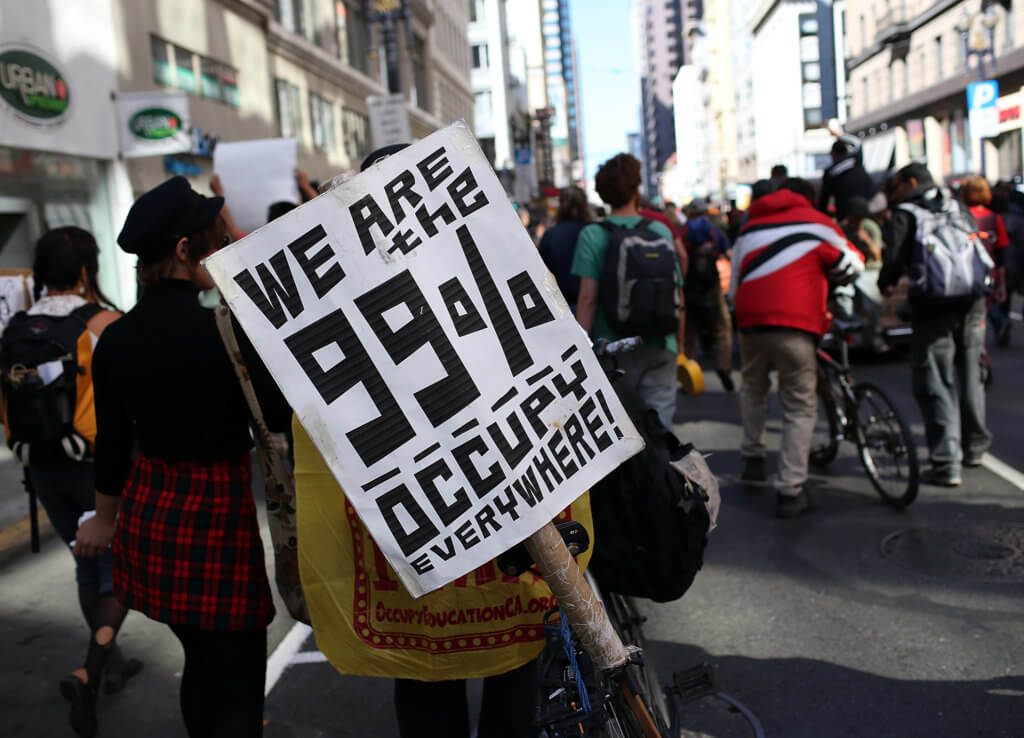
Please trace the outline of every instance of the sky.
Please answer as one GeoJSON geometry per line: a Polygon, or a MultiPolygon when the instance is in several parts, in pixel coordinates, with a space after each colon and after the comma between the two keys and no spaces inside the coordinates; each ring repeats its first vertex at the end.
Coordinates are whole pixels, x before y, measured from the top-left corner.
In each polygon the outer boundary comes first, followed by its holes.
{"type": "Polygon", "coordinates": [[[582,120],[587,178],[592,178],[599,164],[614,155],[626,150],[626,134],[639,130],[639,84],[634,69],[630,15],[631,0],[570,0],[571,22],[577,45],[582,103],[582,120]]]}

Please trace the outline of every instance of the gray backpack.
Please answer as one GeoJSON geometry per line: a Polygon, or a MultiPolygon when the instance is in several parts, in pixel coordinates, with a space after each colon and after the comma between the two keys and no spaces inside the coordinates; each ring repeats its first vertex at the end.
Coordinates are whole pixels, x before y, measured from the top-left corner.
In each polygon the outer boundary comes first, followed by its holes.
{"type": "Polygon", "coordinates": [[[991,274],[994,264],[986,249],[985,244],[970,213],[946,191],[942,189],[940,207],[934,210],[911,203],[900,204],[898,208],[913,215],[916,221],[915,242],[908,271],[910,281],[909,296],[935,301],[958,298],[981,297],[989,293],[992,285],[991,274]]]}

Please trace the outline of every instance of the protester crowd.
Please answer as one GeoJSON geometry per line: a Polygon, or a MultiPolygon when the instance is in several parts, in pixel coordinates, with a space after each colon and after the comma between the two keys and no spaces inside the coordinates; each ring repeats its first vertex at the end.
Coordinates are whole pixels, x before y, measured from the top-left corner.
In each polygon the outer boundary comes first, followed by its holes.
{"type": "MultiPolygon", "coordinates": [[[[910,384],[924,421],[930,464],[926,481],[948,487],[962,483],[962,468],[979,465],[992,437],[985,424],[986,324],[1000,347],[1010,341],[1010,300],[1024,285],[1024,196],[1011,185],[969,176],[954,195],[916,162],[877,184],[865,170],[856,141],[838,135],[819,188],[776,167],[770,179],[754,182],[748,209],[696,198],[680,207],[641,198],[641,163],[626,153],[610,158],[596,172],[595,189],[608,211],[598,212],[576,186],[562,189],[552,221],[523,207],[518,211],[580,325],[595,340],[641,335],[643,344],[618,359],[623,379],[670,430],[677,413],[679,356],[705,361],[727,393],[739,386],[744,483],[775,486],[778,517],[802,515],[816,507],[807,483],[809,445],[817,417],[816,349],[833,315],[865,321],[873,349],[889,350],[881,321],[883,298],[909,276],[910,384]],[[976,290],[951,296],[912,288],[923,280],[925,241],[948,220],[981,237],[987,259],[976,290]],[[776,473],[770,478],[764,440],[771,372],[776,372],[783,415],[782,448],[776,473]]],[[[19,350],[39,350],[25,334],[46,329],[75,353],[76,422],[45,444],[25,444],[14,413],[25,412],[8,395],[5,419],[9,437],[60,536],[74,552],[78,597],[90,635],[83,664],[60,682],[77,735],[96,736],[98,687],[117,693],[143,664],[120,653],[114,639],[129,608],[167,625],[185,651],[180,705],[189,736],[253,736],[261,734],[267,627],[274,614],[252,493],[249,412],[211,310],[200,306],[198,294],[214,285],[200,261],[243,233],[233,221],[216,178],[208,198],[177,176],[137,198],[118,237],[119,247],[138,258],[140,300],[123,316],[97,288],[97,245],[89,233],[73,228],[52,229],[36,244],[34,279],[40,294],[26,316],[12,320],[3,337],[0,365],[11,367],[19,350]]],[[[528,735],[533,662],[526,656],[517,668],[490,675],[486,735],[528,735]]],[[[455,734],[468,733],[462,680],[427,682],[399,677],[394,693],[403,737],[423,734],[422,717],[441,703],[451,705],[455,734]]],[[[241,327],[234,324],[244,361],[271,431],[291,434],[291,411],[241,327]]],[[[304,436],[297,439],[296,469],[321,471],[315,450],[304,436]]],[[[285,202],[270,206],[269,221],[299,205],[285,202]]],[[[316,184],[298,176],[305,200],[316,196],[316,184]]]]}

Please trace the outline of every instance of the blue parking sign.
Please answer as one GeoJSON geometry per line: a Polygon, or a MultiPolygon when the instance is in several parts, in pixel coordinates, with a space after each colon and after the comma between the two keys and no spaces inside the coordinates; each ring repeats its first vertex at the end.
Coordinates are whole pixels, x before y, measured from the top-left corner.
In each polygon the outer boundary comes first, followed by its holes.
{"type": "Polygon", "coordinates": [[[996,107],[999,94],[999,86],[997,80],[987,80],[978,82],[970,83],[967,87],[968,110],[970,111],[996,107]]]}

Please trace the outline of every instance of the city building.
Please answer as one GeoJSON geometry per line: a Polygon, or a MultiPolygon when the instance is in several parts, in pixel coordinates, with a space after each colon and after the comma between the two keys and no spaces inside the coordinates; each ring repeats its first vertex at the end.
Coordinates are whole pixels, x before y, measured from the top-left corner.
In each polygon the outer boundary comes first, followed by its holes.
{"type": "Polygon", "coordinates": [[[505,0],[473,0],[470,5],[469,39],[472,63],[471,79],[474,96],[474,131],[488,159],[497,170],[509,170],[513,165],[513,139],[512,118],[516,103],[515,93],[510,65],[510,49],[505,0]]]}
{"type": "Polygon", "coordinates": [[[739,0],[707,0],[704,4],[703,20],[698,23],[697,32],[705,37],[707,49],[707,73],[704,79],[708,89],[707,101],[709,122],[712,130],[714,145],[710,171],[712,179],[709,185],[711,197],[722,202],[734,199],[738,173],[737,126],[736,98],[732,48],[733,42],[731,8],[739,0]]]}
{"type": "Polygon", "coordinates": [[[867,168],[879,173],[914,160],[925,161],[934,176],[949,179],[981,171],[984,141],[984,172],[990,179],[1018,177],[1024,174],[1022,163],[1020,90],[1024,80],[1024,16],[1009,2],[940,2],[917,0],[888,4],[883,8],[866,0],[846,0],[849,130],[863,136],[867,168]],[[998,81],[998,130],[984,140],[970,127],[966,87],[982,77],[998,81]]]}
{"type": "Polygon", "coordinates": [[[836,83],[836,15],[832,4],[815,0],[801,0],[786,2],[778,0],[760,0],[750,16],[753,117],[756,134],[754,145],[757,178],[767,177],[773,165],[785,165],[792,176],[817,178],[831,162],[829,151],[834,139],[824,127],[828,120],[836,117],[839,105],[836,83]]]}
{"type": "Polygon", "coordinates": [[[0,0],[0,269],[32,270],[34,242],[49,228],[75,224],[92,232],[100,245],[100,282],[102,290],[122,307],[135,302],[134,261],[125,257],[114,244],[133,194],[119,155],[118,125],[110,91],[117,89],[117,49],[111,0],[79,0],[73,12],[57,0],[0,0]]]}
{"type": "Polygon", "coordinates": [[[757,7],[750,3],[733,0],[730,4],[731,28],[732,44],[731,42],[736,137],[735,138],[737,170],[736,174],[738,182],[751,184],[758,178],[756,152],[756,131],[753,98],[753,74],[752,57],[753,51],[752,16],[757,7]]]}
{"type": "Polygon", "coordinates": [[[553,186],[564,187],[581,178],[583,170],[583,153],[581,124],[579,79],[576,53],[573,39],[569,7],[569,0],[542,0],[542,28],[549,106],[551,110],[551,142],[553,162],[553,186]]]}
{"type": "Polygon", "coordinates": [[[316,181],[356,167],[373,148],[366,97],[394,91],[406,96],[412,136],[421,137],[454,120],[474,118],[468,35],[469,6],[461,0],[393,0],[394,7],[409,9],[397,26],[396,44],[385,45],[381,25],[367,21],[362,0],[76,0],[75,4],[55,0],[0,0],[0,225],[0,267],[30,268],[32,243],[47,228],[73,223],[92,230],[101,246],[101,272],[104,289],[127,308],[135,299],[134,265],[114,245],[121,222],[135,197],[173,174],[185,174],[197,190],[207,191],[215,142],[280,137],[295,137],[299,167],[316,181]],[[123,157],[116,110],[119,95],[173,90],[185,92],[193,137],[192,151],[164,156],[123,157]],[[51,88],[31,97],[15,92],[24,70],[51,88]]]}
{"type": "MultiPolygon", "coordinates": [[[[401,91],[407,98],[411,133],[417,139],[456,119],[473,120],[467,4],[454,0],[410,0],[409,11],[397,25],[395,44],[385,44],[382,23],[368,23],[362,0],[254,0],[246,4],[222,0],[157,0],[145,3],[117,0],[114,5],[118,44],[119,90],[126,92],[159,89],[183,89],[188,92],[193,125],[204,134],[223,141],[293,136],[298,142],[298,166],[316,181],[356,167],[373,148],[366,97],[401,91]],[[388,53],[394,53],[395,79],[388,80],[388,53]]],[[[151,158],[134,160],[128,165],[135,191],[145,190],[167,175],[165,161],[151,158]]],[[[209,161],[197,156],[199,184],[208,178],[209,161]]]]}
{"type": "Polygon", "coordinates": [[[524,201],[538,195],[538,182],[554,182],[550,120],[552,112],[549,104],[547,67],[545,55],[545,41],[542,31],[540,0],[505,0],[510,50],[510,72],[517,85],[516,92],[519,106],[524,110],[516,120],[514,137],[516,149],[516,201],[524,201]]]}
{"type": "MultiPolygon", "coordinates": [[[[660,189],[660,179],[666,163],[676,150],[673,109],[672,86],[679,69],[684,63],[684,18],[681,0],[633,0],[632,15],[636,68],[640,78],[641,98],[641,128],[645,144],[644,179],[648,196],[656,196],[660,189]]],[[[685,3],[692,23],[699,17],[700,3],[691,1],[685,3]]]]}

